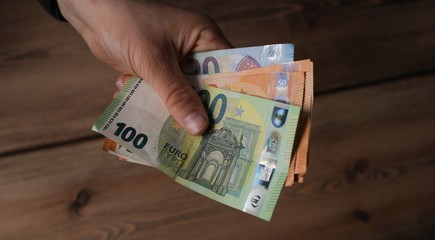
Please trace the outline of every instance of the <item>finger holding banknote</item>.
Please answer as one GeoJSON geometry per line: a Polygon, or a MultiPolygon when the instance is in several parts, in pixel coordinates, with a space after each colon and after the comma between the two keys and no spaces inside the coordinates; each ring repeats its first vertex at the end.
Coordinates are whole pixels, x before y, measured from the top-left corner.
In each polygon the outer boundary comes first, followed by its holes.
{"type": "Polygon", "coordinates": [[[131,77],[133,76],[129,74],[123,74],[119,76],[118,77],[115,82],[116,89],[115,90],[114,95],[113,93],[113,98],[117,97],[116,96],[121,90],[127,80],[131,77]]]}
{"type": "Polygon", "coordinates": [[[232,47],[230,43],[226,40],[214,21],[204,15],[152,1],[121,1],[111,0],[90,2],[86,1],[59,0],[59,6],[63,15],[82,36],[95,56],[122,73],[126,73],[141,77],[153,87],[163,101],[166,107],[179,124],[192,134],[201,134],[207,127],[208,121],[206,112],[197,94],[193,91],[180,70],[179,61],[189,52],[212,50],[232,47]]]}

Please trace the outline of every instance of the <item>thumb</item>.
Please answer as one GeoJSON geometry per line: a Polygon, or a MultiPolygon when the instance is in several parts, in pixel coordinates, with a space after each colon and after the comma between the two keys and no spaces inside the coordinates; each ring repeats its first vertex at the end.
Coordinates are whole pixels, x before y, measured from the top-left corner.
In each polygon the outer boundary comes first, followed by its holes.
{"type": "Polygon", "coordinates": [[[198,135],[204,132],[208,126],[208,118],[204,107],[199,97],[185,78],[181,71],[175,54],[165,61],[163,59],[159,61],[152,61],[154,66],[147,65],[146,74],[143,78],[149,83],[150,83],[163,101],[167,109],[177,122],[192,135],[198,135]]]}

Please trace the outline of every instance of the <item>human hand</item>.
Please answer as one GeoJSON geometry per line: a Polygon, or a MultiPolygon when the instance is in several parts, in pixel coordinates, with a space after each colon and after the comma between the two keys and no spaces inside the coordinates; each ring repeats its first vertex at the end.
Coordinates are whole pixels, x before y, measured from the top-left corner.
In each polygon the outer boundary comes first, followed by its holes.
{"type": "MultiPolygon", "coordinates": [[[[77,1],[71,0],[58,0],[59,7],[63,15],[82,36],[95,56],[123,74],[129,74],[141,77],[151,85],[159,95],[176,121],[192,134],[197,135],[205,131],[208,125],[208,119],[207,114],[198,96],[193,90],[183,75],[179,66],[179,62],[187,53],[228,48],[232,47],[213,20],[204,15],[183,9],[152,1],[114,0],[77,1]]],[[[121,82],[117,81],[118,87],[121,82]]]]}

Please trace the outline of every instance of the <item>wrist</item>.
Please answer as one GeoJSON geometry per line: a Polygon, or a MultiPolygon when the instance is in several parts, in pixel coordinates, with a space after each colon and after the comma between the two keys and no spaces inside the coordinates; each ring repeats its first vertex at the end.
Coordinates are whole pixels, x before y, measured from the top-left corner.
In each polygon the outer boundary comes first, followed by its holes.
{"type": "Polygon", "coordinates": [[[82,35],[89,31],[94,33],[99,32],[104,25],[111,21],[112,24],[117,22],[114,18],[123,6],[125,0],[122,1],[116,0],[57,0],[60,10],[67,21],[82,35]]]}

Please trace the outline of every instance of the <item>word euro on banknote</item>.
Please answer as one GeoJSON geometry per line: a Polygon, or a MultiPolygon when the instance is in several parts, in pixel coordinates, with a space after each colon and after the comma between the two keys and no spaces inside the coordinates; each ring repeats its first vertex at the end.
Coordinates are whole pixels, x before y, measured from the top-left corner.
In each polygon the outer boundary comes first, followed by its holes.
{"type": "Polygon", "coordinates": [[[194,53],[189,54],[184,58],[182,60],[180,64],[183,73],[188,74],[206,74],[230,72],[242,71],[248,69],[259,68],[270,65],[288,62],[292,62],[294,59],[294,48],[293,44],[274,44],[269,45],[241,48],[237,48],[220,50],[194,53]]]}
{"type": "Polygon", "coordinates": [[[140,79],[128,82],[97,121],[93,129],[124,146],[138,156],[159,169],[177,182],[199,193],[222,203],[269,221],[287,175],[300,108],[295,106],[212,87],[205,87],[199,93],[210,113],[212,128],[202,136],[193,136],[187,133],[170,115],[151,87],[140,79]]]}

